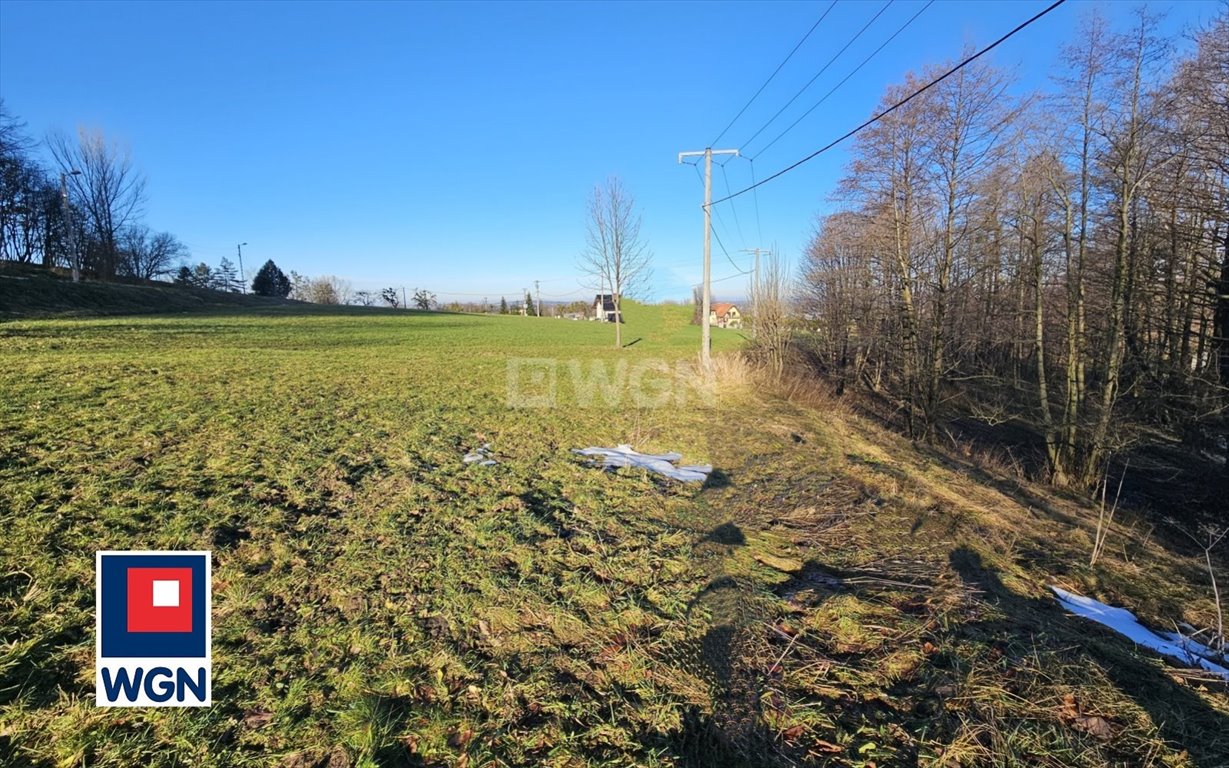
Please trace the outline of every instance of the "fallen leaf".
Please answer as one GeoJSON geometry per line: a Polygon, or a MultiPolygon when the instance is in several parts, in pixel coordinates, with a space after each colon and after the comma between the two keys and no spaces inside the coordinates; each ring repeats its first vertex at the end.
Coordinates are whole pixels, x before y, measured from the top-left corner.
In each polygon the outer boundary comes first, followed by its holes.
{"type": "Polygon", "coordinates": [[[1107,741],[1113,739],[1115,735],[1115,730],[1113,726],[1109,721],[1102,717],[1093,715],[1086,715],[1077,717],[1072,724],[1076,729],[1084,731],[1095,738],[1103,741],[1107,741]]]}
{"type": "Polygon", "coordinates": [[[776,629],[782,633],[790,637],[793,637],[798,634],[799,630],[795,627],[787,623],[782,622],[776,625],[776,629]]]}
{"type": "Polygon", "coordinates": [[[243,721],[244,726],[251,729],[256,729],[262,727],[270,722],[274,717],[273,713],[261,710],[254,710],[244,714],[243,721]]]}
{"type": "Polygon", "coordinates": [[[326,768],[351,768],[352,764],[348,752],[341,746],[336,746],[332,751],[328,757],[326,768]]]}
{"type": "Polygon", "coordinates": [[[769,554],[755,554],[755,559],[762,564],[779,571],[787,573],[796,573],[801,571],[804,567],[803,563],[797,560],[777,556],[769,554]]]}
{"type": "Polygon", "coordinates": [[[1063,720],[1072,720],[1080,715],[1080,710],[1075,695],[1071,693],[1067,693],[1063,697],[1058,713],[1059,718],[1063,720]]]}
{"type": "Polygon", "coordinates": [[[455,748],[459,748],[463,747],[471,741],[474,735],[474,731],[466,726],[461,726],[454,731],[448,738],[448,744],[455,748]]]}
{"type": "Polygon", "coordinates": [[[284,757],[278,764],[279,768],[317,768],[322,761],[317,757],[305,752],[295,752],[284,757]]]}

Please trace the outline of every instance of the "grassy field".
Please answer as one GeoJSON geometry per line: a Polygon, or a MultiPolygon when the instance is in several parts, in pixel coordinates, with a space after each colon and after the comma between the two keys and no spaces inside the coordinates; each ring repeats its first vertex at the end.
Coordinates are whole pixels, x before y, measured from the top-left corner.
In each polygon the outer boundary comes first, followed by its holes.
{"type": "MultiPolygon", "coordinates": [[[[0,332],[0,764],[55,766],[393,766],[1046,765],[1229,765],[1229,702],[1222,688],[1182,674],[1108,633],[1066,616],[1045,595],[1049,582],[1128,606],[1150,620],[1208,624],[1213,608],[1196,559],[1122,526],[1098,568],[1086,568],[1089,510],[967,461],[916,448],[853,416],[809,387],[773,394],[730,364],[712,396],[684,375],[699,340],[685,307],[629,307],[623,350],[614,350],[609,326],[557,320],[286,306],[161,315],[10,321],[0,332]],[[211,549],[214,554],[214,703],[209,710],[110,710],[93,707],[93,552],[99,549],[211,549]],[[646,451],[679,450],[687,461],[718,467],[704,487],[671,483],[639,471],[600,472],[568,450],[618,442],[646,451]],[[499,465],[467,466],[461,456],[489,442],[499,465]],[[596,387],[596,373],[629,386],[596,387]]],[[[741,335],[717,331],[718,351],[739,347],[741,335]]]]}

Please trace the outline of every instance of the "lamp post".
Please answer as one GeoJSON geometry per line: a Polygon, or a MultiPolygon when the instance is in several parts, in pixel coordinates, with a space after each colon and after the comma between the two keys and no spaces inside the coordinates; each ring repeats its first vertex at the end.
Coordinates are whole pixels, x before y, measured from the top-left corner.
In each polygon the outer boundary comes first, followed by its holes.
{"type": "Polygon", "coordinates": [[[242,257],[242,247],[248,244],[245,242],[243,243],[237,244],[237,249],[239,265],[239,275],[241,287],[241,293],[246,294],[246,279],[244,273],[242,257]]]}
{"type": "Polygon", "coordinates": [[[81,175],[81,171],[74,169],[60,174],[60,185],[62,216],[68,230],[68,236],[72,239],[71,254],[72,281],[76,283],[80,281],[79,254],[76,247],[75,234],[69,215],[71,210],[68,203],[67,177],[81,175]]]}

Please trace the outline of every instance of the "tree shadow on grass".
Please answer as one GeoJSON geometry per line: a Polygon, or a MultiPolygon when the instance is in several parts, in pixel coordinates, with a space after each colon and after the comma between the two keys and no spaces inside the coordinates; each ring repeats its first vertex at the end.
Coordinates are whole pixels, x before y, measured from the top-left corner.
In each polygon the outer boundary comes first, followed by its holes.
{"type": "Polygon", "coordinates": [[[984,565],[980,555],[968,547],[960,547],[950,552],[949,559],[952,567],[966,584],[983,592],[987,601],[998,606],[1009,618],[1003,622],[987,622],[981,627],[990,631],[1019,634],[1025,632],[1054,649],[1073,646],[1081,648],[1118,688],[1147,712],[1162,738],[1178,748],[1187,750],[1199,766],[1229,766],[1229,717],[1217,711],[1197,695],[1157,668],[1125,638],[1102,626],[1067,614],[1053,601],[1019,595],[1003,584],[997,573],[984,565]]]}

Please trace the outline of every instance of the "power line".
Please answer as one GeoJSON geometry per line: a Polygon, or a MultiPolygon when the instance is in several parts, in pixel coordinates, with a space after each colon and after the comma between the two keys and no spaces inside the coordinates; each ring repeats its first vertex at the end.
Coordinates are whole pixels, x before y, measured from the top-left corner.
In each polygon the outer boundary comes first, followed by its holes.
{"type": "Polygon", "coordinates": [[[1005,41],[1066,2],[1066,0],[1057,0],[1048,7],[1021,24],[985,48],[967,58],[927,84],[885,110],[869,119],[853,129],[807,156],[768,177],[726,197],[713,201],[710,205],[728,201],[755,189],[795,169],[836,146],[866,128],[880,120],[998,46],[1005,41]]]}
{"type": "MultiPolygon", "coordinates": [[[[733,214],[736,227],[742,247],[746,247],[746,241],[742,231],[741,226],[736,206],[732,205],[731,210],[733,214]]],[[[720,163],[724,183],[727,189],[727,195],[731,190],[728,177],[725,167],[725,163],[720,163]]]]}
{"type": "MultiPolygon", "coordinates": [[[[695,168],[698,180],[703,188],[704,185],[704,172],[700,170],[699,161],[693,162],[682,161],[686,164],[691,165],[695,168]]],[[[730,233],[729,229],[719,211],[711,208],[711,212],[716,215],[717,223],[720,227],[726,230],[727,237],[730,233]]],[[[725,253],[725,249],[721,242],[719,236],[718,243],[725,253]]],[[[716,232],[715,226],[712,231],[716,232]]]]}
{"type": "Polygon", "coordinates": [[[729,254],[721,240],[715,228],[712,233],[716,239],[719,246],[729,262],[730,262],[734,269],[738,270],[740,274],[750,274],[749,270],[745,271],[738,267],[729,254]]]}
{"type": "Polygon", "coordinates": [[[830,90],[818,101],[771,141],[757,152],[755,156],[760,156],[822,104],[852,77],[859,71],[926,10],[933,4],[934,0],[930,0],[911,17],[878,47],[830,90]]]}
{"type": "Polygon", "coordinates": [[[892,4],[895,0],[888,0],[879,10],[810,80],[782,107],[748,139],[743,143],[743,147],[749,144],[780,116],[791,105],[849,48],[892,4]]]}
{"type": "MultiPolygon", "coordinates": [[[[754,207],[756,215],[757,231],[757,242],[762,244],[763,238],[760,217],[760,212],[758,202],[758,191],[753,192],[754,207]]],[[[747,158],[750,165],[751,178],[754,190],[755,181],[754,162],[753,158],[747,158]]]]}
{"type": "Polygon", "coordinates": [[[725,134],[745,112],[781,70],[784,66],[816,29],[837,3],[837,0],[833,1],[810,29],[777,67],[767,79],[740,110],[730,122],[710,144],[710,146],[715,146],[725,134]]]}
{"type": "Polygon", "coordinates": [[[741,277],[742,277],[749,273],[744,272],[740,272],[737,274],[731,275],[711,280],[710,283],[715,283],[722,282],[741,277]]]}

